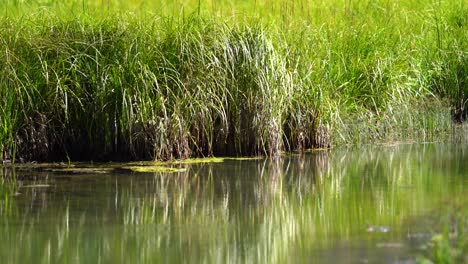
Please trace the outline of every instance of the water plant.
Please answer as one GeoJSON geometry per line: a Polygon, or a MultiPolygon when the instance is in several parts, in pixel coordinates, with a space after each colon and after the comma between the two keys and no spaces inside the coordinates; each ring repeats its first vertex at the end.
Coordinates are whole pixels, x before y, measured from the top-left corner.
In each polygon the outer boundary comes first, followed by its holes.
{"type": "Polygon", "coordinates": [[[425,246],[427,249],[422,256],[418,259],[420,263],[466,263],[468,260],[467,249],[468,251],[467,230],[467,214],[465,209],[461,209],[457,211],[451,211],[455,208],[451,208],[440,215],[436,216],[437,226],[438,230],[434,230],[430,241],[425,246]]]}
{"type": "Polygon", "coordinates": [[[281,152],[343,144],[351,144],[408,138],[429,138],[449,130],[451,115],[457,122],[466,118],[467,38],[466,19],[468,9],[463,1],[434,2],[430,1],[406,1],[390,4],[386,1],[371,1],[343,3],[306,2],[264,1],[218,5],[213,2],[185,1],[164,6],[138,1],[70,1],[8,1],[0,6],[0,12],[5,14],[0,20],[0,122],[0,150],[3,159],[40,160],[100,160],[172,159],[202,156],[277,155],[281,152]]]}

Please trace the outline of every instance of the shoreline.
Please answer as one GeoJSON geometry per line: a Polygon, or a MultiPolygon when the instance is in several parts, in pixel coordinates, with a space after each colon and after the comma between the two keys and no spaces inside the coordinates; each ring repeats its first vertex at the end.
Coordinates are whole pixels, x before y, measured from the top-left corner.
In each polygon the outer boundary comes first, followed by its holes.
{"type": "MultiPolygon", "coordinates": [[[[312,19],[298,15],[294,23],[285,24],[272,18],[233,21],[233,17],[214,17],[203,13],[180,17],[135,15],[121,13],[74,15],[34,14],[1,18],[0,24],[5,30],[0,33],[0,159],[29,161],[104,160],[166,160],[210,156],[274,156],[283,151],[289,152],[334,146],[397,141],[413,138],[431,140],[451,130],[454,123],[462,122],[467,116],[468,77],[467,24],[459,23],[468,12],[468,8],[453,9],[457,4],[446,3],[438,9],[438,24],[434,24],[431,17],[422,16],[429,11],[410,6],[402,6],[395,9],[374,9],[361,17],[352,17],[346,12],[338,12],[334,18],[323,16],[312,19]],[[399,11],[415,15],[415,19],[409,22],[399,11]],[[392,19],[384,19],[382,12],[392,12],[392,19]],[[447,29],[441,33],[439,26],[447,29]]],[[[357,5],[354,11],[359,12],[363,6],[357,5]]]]}

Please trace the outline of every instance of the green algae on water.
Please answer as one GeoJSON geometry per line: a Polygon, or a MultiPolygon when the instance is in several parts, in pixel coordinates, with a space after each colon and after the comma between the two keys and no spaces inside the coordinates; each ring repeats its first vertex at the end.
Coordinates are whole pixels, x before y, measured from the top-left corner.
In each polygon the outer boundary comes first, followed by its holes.
{"type": "Polygon", "coordinates": [[[259,156],[258,156],[256,157],[226,157],[223,159],[227,160],[240,161],[244,161],[259,160],[264,158],[259,156]]]}
{"type": "Polygon", "coordinates": [[[191,164],[210,163],[220,163],[224,162],[225,158],[221,158],[211,157],[209,158],[197,158],[181,160],[178,160],[170,162],[168,163],[179,164],[191,164]]]}
{"type": "Polygon", "coordinates": [[[186,170],[186,168],[176,168],[172,167],[156,166],[129,166],[125,167],[122,167],[122,169],[129,170],[134,172],[145,173],[156,173],[158,172],[163,173],[170,173],[185,172],[186,170]]]}

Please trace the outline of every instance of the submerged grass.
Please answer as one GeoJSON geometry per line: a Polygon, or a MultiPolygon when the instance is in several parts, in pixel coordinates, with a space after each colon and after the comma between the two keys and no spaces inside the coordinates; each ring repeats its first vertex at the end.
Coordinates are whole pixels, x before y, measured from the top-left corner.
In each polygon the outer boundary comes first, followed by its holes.
{"type": "Polygon", "coordinates": [[[405,1],[391,4],[386,1],[371,1],[342,3],[316,2],[256,1],[252,3],[229,2],[224,8],[214,2],[184,1],[163,6],[135,1],[50,1],[13,1],[0,4],[0,11],[5,14],[0,20],[0,109],[0,146],[3,159],[40,160],[85,159],[89,160],[174,159],[202,156],[276,155],[282,151],[327,147],[333,144],[347,144],[406,138],[430,138],[447,131],[450,126],[450,116],[461,123],[466,117],[467,90],[468,8],[464,1],[405,1]]]}
{"type": "Polygon", "coordinates": [[[453,263],[468,263],[468,241],[467,237],[468,223],[468,213],[466,209],[466,202],[465,205],[458,208],[452,205],[448,206],[448,209],[445,209],[440,216],[437,216],[436,223],[437,228],[433,232],[432,239],[425,246],[426,250],[418,259],[419,263],[442,263],[446,264],[453,263]]]}

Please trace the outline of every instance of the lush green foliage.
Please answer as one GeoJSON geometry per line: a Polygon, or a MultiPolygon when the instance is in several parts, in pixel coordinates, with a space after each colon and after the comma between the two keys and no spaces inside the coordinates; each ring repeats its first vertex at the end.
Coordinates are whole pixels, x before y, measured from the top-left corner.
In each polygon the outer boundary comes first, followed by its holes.
{"type": "Polygon", "coordinates": [[[185,1],[168,4],[139,1],[11,1],[1,3],[0,38],[0,144],[4,158],[19,157],[26,159],[157,159],[184,158],[203,155],[276,154],[282,151],[374,140],[389,140],[419,136],[430,137],[450,127],[450,104],[453,117],[459,122],[466,116],[468,51],[468,8],[464,0],[442,2],[405,0],[398,4],[385,1],[301,1],[256,1],[250,4],[242,1],[185,1]]]}

